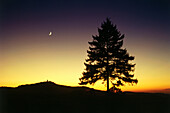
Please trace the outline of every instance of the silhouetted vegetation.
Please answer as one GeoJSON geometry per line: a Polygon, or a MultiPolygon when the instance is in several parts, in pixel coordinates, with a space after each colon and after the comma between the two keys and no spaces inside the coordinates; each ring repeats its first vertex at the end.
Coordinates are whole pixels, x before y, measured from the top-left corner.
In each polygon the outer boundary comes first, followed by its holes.
{"type": "Polygon", "coordinates": [[[85,87],[73,87],[58,85],[52,82],[42,82],[40,83],[28,85],[23,85],[16,88],[0,88],[0,113],[170,113],[170,95],[166,94],[162,94],[140,93],[135,93],[129,92],[118,94],[112,93],[114,94],[108,94],[104,91],[100,91],[92,89],[85,87]]]}
{"type": "Polygon", "coordinates": [[[129,61],[134,60],[134,57],[129,55],[129,54],[126,49],[122,49],[124,35],[121,35],[116,26],[112,24],[110,20],[107,18],[101,26],[101,30],[99,27],[98,30],[99,35],[93,36],[93,40],[92,42],[88,42],[90,45],[88,52],[87,50],[88,56],[88,58],[87,58],[85,63],[84,63],[86,67],[85,71],[83,73],[83,77],[80,78],[80,85],[93,84],[97,82],[98,80],[102,80],[107,82],[107,90],[109,93],[109,82],[113,83],[112,84],[111,90],[114,92],[121,92],[121,90],[118,86],[122,86],[126,83],[132,83],[130,84],[136,83],[136,85],[138,81],[137,79],[133,79],[134,75],[133,73],[135,65],[135,64],[130,63],[129,61]]]}

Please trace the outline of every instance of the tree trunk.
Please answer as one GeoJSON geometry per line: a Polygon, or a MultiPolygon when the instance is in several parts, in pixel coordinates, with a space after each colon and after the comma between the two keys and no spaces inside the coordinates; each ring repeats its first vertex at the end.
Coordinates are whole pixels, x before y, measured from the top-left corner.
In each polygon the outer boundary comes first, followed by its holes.
{"type": "Polygon", "coordinates": [[[107,69],[107,92],[109,93],[110,92],[109,85],[109,74],[107,69]]]}
{"type": "Polygon", "coordinates": [[[109,68],[108,70],[109,66],[108,68],[109,64],[109,60],[108,56],[109,58],[108,51],[108,38],[107,40],[106,46],[107,56],[107,64],[106,68],[107,74],[107,92],[109,93],[110,92],[109,87],[109,68]]]}

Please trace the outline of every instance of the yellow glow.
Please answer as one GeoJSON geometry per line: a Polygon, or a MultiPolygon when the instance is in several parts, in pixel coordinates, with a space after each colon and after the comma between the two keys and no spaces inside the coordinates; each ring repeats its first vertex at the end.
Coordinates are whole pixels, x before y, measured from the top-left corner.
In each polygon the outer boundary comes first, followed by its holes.
{"type": "MultiPolygon", "coordinates": [[[[22,84],[29,84],[39,82],[46,81],[47,79],[54,82],[58,84],[74,86],[78,86],[79,79],[82,75],[84,68],[84,61],[87,56],[86,51],[89,45],[87,44],[88,40],[77,43],[71,40],[67,41],[57,40],[57,38],[50,39],[45,37],[40,40],[33,42],[29,40],[24,40],[21,39],[17,42],[11,42],[12,47],[1,50],[2,54],[0,57],[1,58],[0,69],[0,73],[1,77],[0,82],[0,86],[10,86],[15,87],[22,84]],[[57,45],[56,42],[60,42],[57,45]]],[[[131,86],[127,84],[125,87],[122,87],[122,90],[131,91],[140,91],[154,89],[164,89],[170,87],[170,71],[168,68],[170,64],[162,59],[157,58],[156,54],[152,52],[153,53],[146,53],[136,50],[135,52],[134,48],[130,47],[126,49],[130,52],[129,53],[135,56],[135,60],[134,63],[136,63],[135,77],[140,81],[137,85],[131,86]]],[[[93,86],[88,85],[88,87],[91,87],[102,90],[106,90],[106,88],[100,81],[93,86]]],[[[25,38],[29,39],[29,36],[25,38]]]]}

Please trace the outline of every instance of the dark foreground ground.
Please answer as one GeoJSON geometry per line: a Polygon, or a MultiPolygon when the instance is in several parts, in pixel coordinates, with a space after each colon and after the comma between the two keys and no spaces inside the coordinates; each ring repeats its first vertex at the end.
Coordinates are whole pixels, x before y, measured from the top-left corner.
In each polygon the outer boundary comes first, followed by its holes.
{"type": "Polygon", "coordinates": [[[0,113],[170,113],[170,95],[166,94],[161,94],[139,93],[132,93],[112,94],[108,94],[105,92],[97,91],[89,88],[83,87],[69,87],[57,85],[52,82],[44,82],[40,83],[29,85],[20,86],[16,88],[9,88],[1,87],[0,90],[0,113]]]}

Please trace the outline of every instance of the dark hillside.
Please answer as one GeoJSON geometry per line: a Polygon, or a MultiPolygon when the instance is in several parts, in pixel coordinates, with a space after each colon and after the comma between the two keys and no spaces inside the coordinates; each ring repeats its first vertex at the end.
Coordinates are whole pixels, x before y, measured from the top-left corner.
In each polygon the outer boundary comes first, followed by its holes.
{"type": "Polygon", "coordinates": [[[85,87],[73,87],[58,85],[52,82],[40,82],[42,83],[38,83],[29,85],[23,85],[16,88],[6,88],[4,87],[0,88],[0,113],[126,113],[170,113],[170,95],[166,94],[162,94],[140,93],[131,93],[113,94],[109,94],[109,95],[105,92],[92,89],[85,87]]]}

